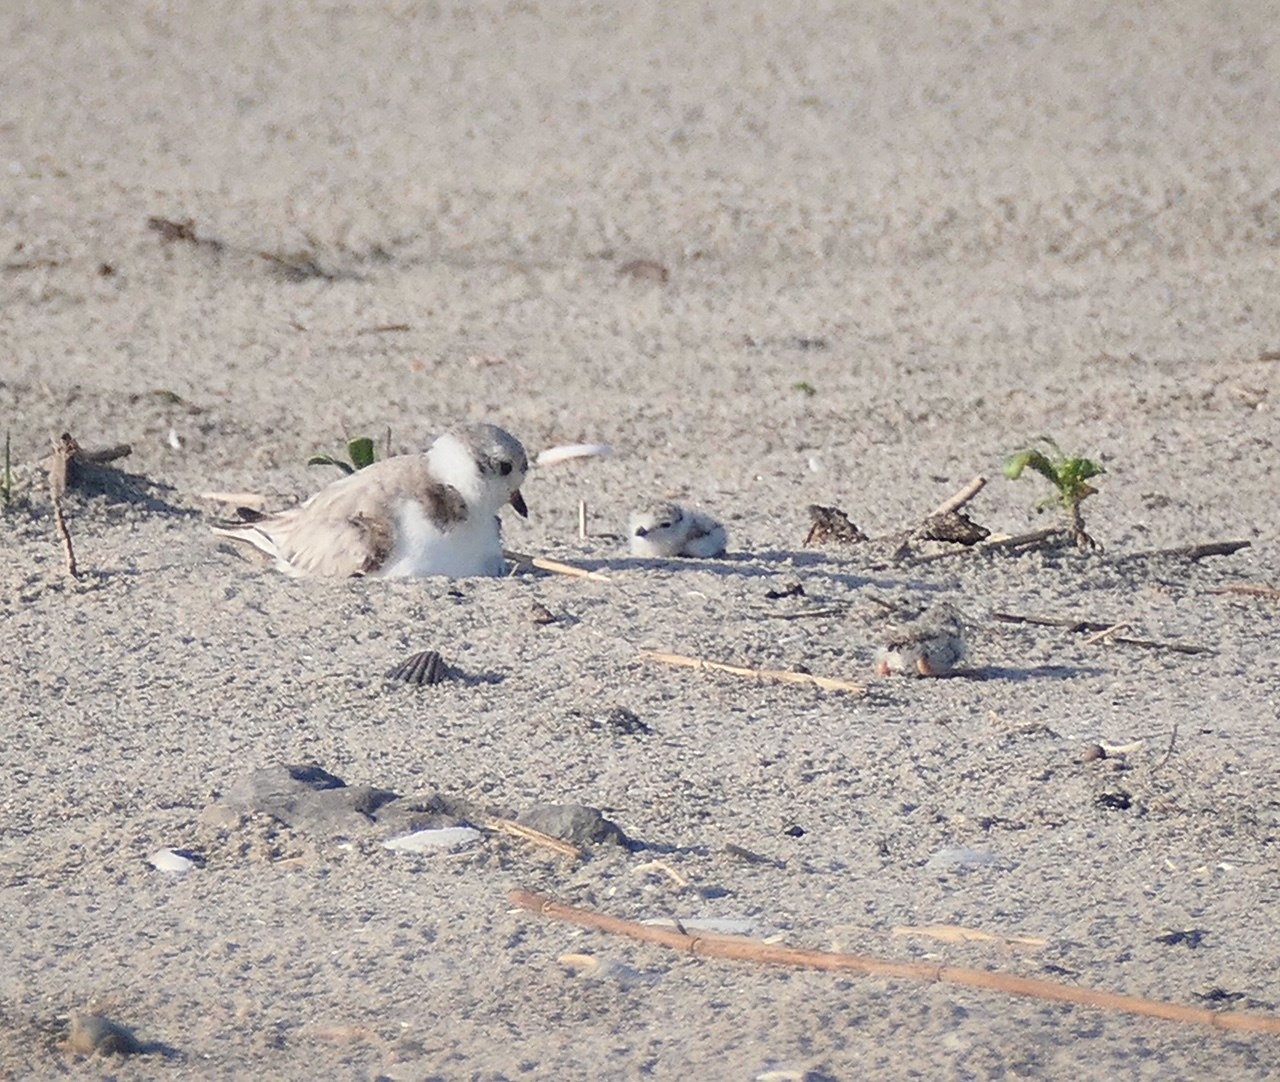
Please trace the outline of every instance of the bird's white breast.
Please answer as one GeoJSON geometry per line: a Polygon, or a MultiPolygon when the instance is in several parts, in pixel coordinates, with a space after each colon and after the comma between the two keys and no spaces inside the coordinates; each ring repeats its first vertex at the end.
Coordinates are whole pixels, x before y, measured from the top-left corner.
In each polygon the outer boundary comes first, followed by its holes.
{"type": "Polygon", "coordinates": [[[503,567],[497,518],[487,515],[473,514],[467,520],[451,524],[445,531],[432,520],[421,502],[410,499],[402,502],[396,512],[394,544],[390,555],[377,576],[387,578],[441,575],[455,577],[500,574],[503,567]]]}

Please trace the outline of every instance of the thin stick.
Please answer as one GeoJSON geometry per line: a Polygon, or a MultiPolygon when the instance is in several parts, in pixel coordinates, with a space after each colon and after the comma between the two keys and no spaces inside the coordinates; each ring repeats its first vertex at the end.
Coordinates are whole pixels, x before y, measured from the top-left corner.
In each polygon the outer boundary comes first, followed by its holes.
{"type": "Polygon", "coordinates": [[[721,672],[775,682],[812,685],[824,690],[844,691],[862,694],[867,691],[866,686],[849,681],[784,670],[759,669],[734,665],[676,654],[651,651],[640,651],[641,658],[675,666],[721,672]]]}
{"type": "Polygon", "coordinates": [[[779,613],[757,610],[762,617],[766,618],[786,620],[792,620],[816,617],[823,617],[842,614],[845,610],[841,607],[826,607],[787,613],[779,613]]]}
{"type": "Polygon", "coordinates": [[[1245,548],[1251,547],[1251,543],[1248,539],[1196,544],[1164,549],[1133,553],[1114,558],[1110,563],[1119,564],[1144,559],[1170,557],[1181,557],[1195,562],[1207,557],[1231,555],[1245,548]]]}
{"type": "Polygon", "coordinates": [[[926,518],[938,515],[944,515],[958,510],[972,500],[987,484],[987,477],[978,474],[968,484],[933,510],[926,518]]]}
{"type": "Polygon", "coordinates": [[[504,548],[503,553],[504,558],[522,565],[572,577],[584,578],[596,581],[607,582],[611,581],[606,575],[559,561],[543,557],[535,557],[504,548]]]}
{"type": "Polygon", "coordinates": [[[995,611],[991,614],[992,618],[1001,622],[1041,626],[1060,627],[1076,632],[1091,631],[1101,631],[1109,629],[1113,625],[1100,622],[1068,618],[1043,617],[995,611]]]}
{"type": "Polygon", "coordinates": [[[570,843],[513,820],[495,816],[484,816],[479,819],[479,825],[492,830],[521,838],[534,844],[549,849],[576,860],[582,857],[581,850],[570,843]]]}
{"type": "Polygon", "coordinates": [[[1120,630],[1130,628],[1131,624],[1127,621],[1123,621],[1111,625],[1091,635],[1082,641],[1082,645],[1092,645],[1107,638],[1112,636],[1120,630]]]}
{"type": "Polygon", "coordinates": [[[895,926],[891,933],[893,937],[921,936],[951,943],[980,941],[985,942],[993,942],[1020,947],[1039,948],[1047,946],[1048,940],[1040,937],[1018,936],[1010,936],[949,924],[918,926],[895,926]]]}
{"type": "Polygon", "coordinates": [[[1152,769],[1152,773],[1161,769],[1169,760],[1173,753],[1178,733],[1178,726],[1175,721],[1171,734],[1169,744],[1163,757],[1152,769]]]}
{"type": "Polygon", "coordinates": [[[752,961],[765,964],[855,972],[867,976],[953,984],[988,989],[998,992],[1201,1025],[1228,1031],[1280,1033],[1280,1017],[1210,1010],[986,970],[919,963],[903,963],[859,955],[792,948],[750,941],[709,939],[566,905],[529,891],[514,890],[508,895],[511,904],[544,917],[656,944],[694,955],[752,961]]]}
{"type": "MultiPolygon", "coordinates": [[[[1110,624],[1094,621],[1065,618],[1041,617],[1002,612],[992,612],[992,618],[1001,622],[1057,627],[1061,627],[1073,632],[1099,632],[1085,642],[1090,643],[1113,633],[1116,629],[1128,624],[1110,624]]],[[[1146,639],[1127,636],[1114,635],[1111,639],[1113,643],[1165,650],[1192,655],[1213,652],[1212,648],[1191,644],[1146,639]]]]}
{"type": "Polygon", "coordinates": [[[1115,636],[1112,641],[1118,644],[1137,646],[1146,648],[1164,650],[1190,655],[1214,653],[1212,648],[1200,645],[1144,639],[1125,636],[1115,636]]]}
{"type": "Polygon", "coordinates": [[[66,571],[73,578],[78,578],[79,574],[71,538],[64,514],[62,498],[66,488],[71,462],[77,452],[77,445],[69,435],[64,433],[60,439],[54,443],[54,456],[49,472],[49,485],[53,509],[55,530],[60,540],[65,558],[66,571]]]}
{"type": "Polygon", "coordinates": [[[911,562],[915,565],[930,563],[959,555],[997,550],[1013,549],[1035,545],[1054,538],[1066,536],[1066,531],[1060,527],[1050,527],[1028,533],[988,541],[954,550],[917,557],[911,562]]]}
{"type": "Polygon", "coordinates": [[[1210,594],[1236,594],[1260,597],[1270,599],[1280,599],[1280,589],[1266,584],[1259,584],[1241,583],[1208,590],[1206,592],[1210,594]]]}
{"type": "Polygon", "coordinates": [[[679,873],[667,862],[655,859],[632,867],[632,871],[638,873],[646,873],[652,871],[659,871],[667,875],[676,886],[682,889],[690,886],[690,880],[679,873]]]}
{"type": "Polygon", "coordinates": [[[580,540],[587,540],[587,505],[585,500],[579,500],[578,507],[578,528],[580,540]]]}

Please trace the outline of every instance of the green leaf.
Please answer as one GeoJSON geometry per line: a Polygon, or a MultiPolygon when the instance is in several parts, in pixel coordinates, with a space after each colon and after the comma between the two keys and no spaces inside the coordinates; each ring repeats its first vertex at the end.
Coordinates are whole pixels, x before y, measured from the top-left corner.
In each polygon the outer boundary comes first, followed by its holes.
{"type": "Polygon", "coordinates": [[[307,466],[314,466],[318,465],[327,466],[334,466],[349,475],[355,472],[353,466],[341,460],[335,458],[330,455],[318,454],[310,457],[307,461],[307,466]]]}
{"type": "Polygon", "coordinates": [[[373,440],[369,437],[357,437],[349,440],[347,444],[347,450],[351,460],[357,470],[365,468],[376,461],[376,452],[373,440]]]}
{"type": "Polygon", "coordinates": [[[1030,468],[1043,476],[1056,487],[1061,487],[1061,479],[1054,465],[1042,452],[1032,449],[1028,449],[1008,456],[1002,466],[1003,474],[1010,480],[1017,480],[1026,468],[1030,468]]]}
{"type": "Polygon", "coordinates": [[[792,384],[791,389],[801,392],[806,397],[811,397],[815,396],[817,392],[815,387],[806,381],[800,381],[792,384]]]}

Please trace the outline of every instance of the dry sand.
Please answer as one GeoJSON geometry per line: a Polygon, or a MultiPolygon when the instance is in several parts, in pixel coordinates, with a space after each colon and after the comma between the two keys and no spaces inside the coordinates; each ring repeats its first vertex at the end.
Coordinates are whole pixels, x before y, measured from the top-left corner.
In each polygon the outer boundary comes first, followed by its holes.
{"type": "Polygon", "coordinates": [[[511,911],[506,892],[523,886],[624,917],[732,918],[793,944],[996,969],[1214,1008],[1280,1013],[1276,599],[1214,592],[1232,583],[1280,583],[1276,484],[1280,351],[1280,27],[1272,4],[949,3],[831,4],[263,3],[7,4],[0,11],[0,404],[18,462],[31,464],[64,429],[88,444],[133,443],[134,492],[68,498],[82,579],[66,579],[43,492],[27,490],[1,518],[0,1075],[247,1078],[894,1078],[1247,1078],[1280,1072],[1280,1041],[959,989],[682,957],[511,911]],[[534,450],[571,439],[612,443],[614,458],[549,469],[525,486],[532,518],[506,522],[509,545],[606,570],[608,583],[523,573],[501,581],[291,582],[241,561],[207,533],[210,488],[301,497],[331,476],[304,459],[367,431],[405,451],[467,418],[501,422],[534,450]],[[568,801],[600,807],[639,844],[573,862],[509,838],[434,857],[387,852],[376,824],[336,837],[252,817],[221,824],[202,812],[256,766],[302,762],[404,794],[436,790],[505,811],[568,801]],[[1000,457],[1041,432],[1105,460],[1109,472],[1085,510],[1104,551],[893,563],[883,549],[804,550],[808,503],[838,504],[872,535],[907,526],[979,471],[994,476],[973,514],[999,531],[1034,529],[1037,483],[998,479],[1000,457]],[[950,600],[971,620],[972,672],[947,681],[874,680],[871,667],[889,603],[950,600]],[[730,527],[729,560],[643,566],[608,537],[637,505],[668,494],[711,509],[730,527]],[[637,658],[644,647],[871,681],[865,698],[662,667],[637,658]],[[61,1041],[71,1010],[105,1013],[157,1047],[126,1060],[83,1057],[61,1041]],[[1132,624],[1128,635],[1211,647],[1199,655],[1096,641],[1066,629],[994,622],[995,610],[1132,624]],[[469,678],[433,688],[386,687],[382,672],[423,648],[437,648],[469,678]],[[1045,940],[1039,948],[894,936],[893,928],[941,923],[1045,940]],[[1132,552],[1233,537],[1254,545],[1230,558],[1122,560],[1132,552]],[[191,848],[208,863],[176,877],[145,862],[158,847],[191,848]],[[964,846],[997,859],[966,871],[926,865],[939,850],[964,846]],[[1097,763],[1076,760],[1095,741],[1142,745],[1097,763]],[[631,709],[652,732],[616,732],[600,714],[631,709]],[[148,228],[151,217],[193,222],[195,242],[148,228]],[[666,267],[667,282],[618,270],[638,258],[666,267]],[[556,960],[586,952],[608,963],[591,976],[556,960]],[[592,537],[577,539],[577,501],[588,501],[592,537]],[[526,618],[536,600],[561,618],[543,627],[526,618]]]}

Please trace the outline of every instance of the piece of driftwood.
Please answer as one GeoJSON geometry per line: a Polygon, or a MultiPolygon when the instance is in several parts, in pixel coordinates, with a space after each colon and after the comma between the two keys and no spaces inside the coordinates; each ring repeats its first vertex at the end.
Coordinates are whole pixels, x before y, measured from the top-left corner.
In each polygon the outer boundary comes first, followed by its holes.
{"type": "Polygon", "coordinates": [[[504,548],[503,553],[504,558],[521,565],[571,577],[585,578],[595,581],[610,582],[609,578],[604,574],[545,557],[535,557],[504,548]]]}
{"type": "Polygon", "coordinates": [[[786,670],[760,669],[734,665],[678,654],[642,650],[639,657],[674,666],[692,668],[754,678],[761,681],[810,685],[825,690],[840,691],[863,694],[867,691],[866,687],[855,682],[786,670]]]}
{"type": "Polygon", "coordinates": [[[924,963],[906,963],[852,954],[794,948],[741,939],[716,939],[693,935],[674,929],[644,924],[560,903],[553,899],[517,888],[508,894],[511,904],[550,919],[624,936],[698,956],[724,958],[775,965],[852,972],[873,977],[943,983],[988,989],[996,992],[1206,1026],[1225,1031],[1280,1034],[1280,1017],[1205,1009],[993,971],[924,963]]]}

